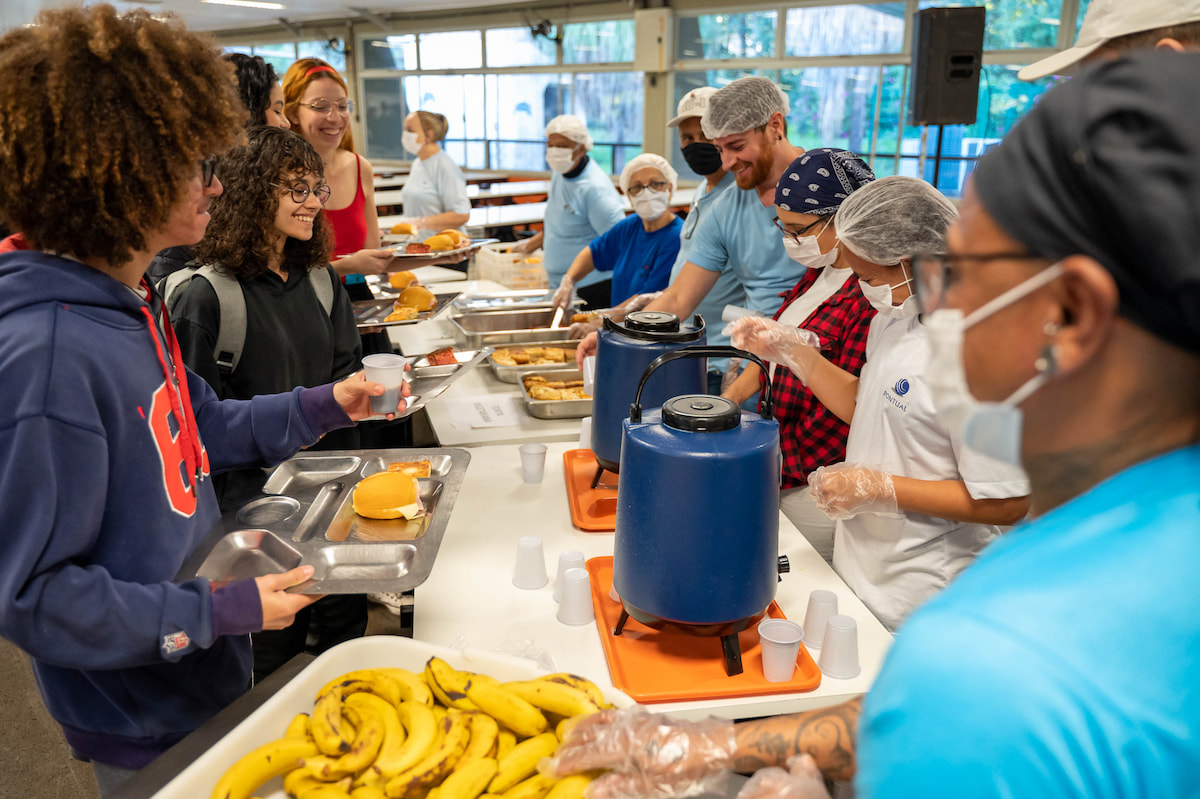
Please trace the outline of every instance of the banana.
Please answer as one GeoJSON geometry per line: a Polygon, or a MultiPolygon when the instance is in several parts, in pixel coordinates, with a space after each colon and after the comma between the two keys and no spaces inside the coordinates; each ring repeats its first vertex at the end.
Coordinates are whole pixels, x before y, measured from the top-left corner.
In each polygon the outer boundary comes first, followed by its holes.
{"type": "Polygon", "coordinates": [[[476,799],[487,787],[496,774],[498,767],[497,761],[492,758],[484,758],[475,761],[460,769],[456,769],[437,789],[440,799],[476,799]]]}
{"type": "Polygon", "coordinates": [[[557,736],[560,741],[565,741],[567,737],[575,727],[585,716],[575,716],[562,719],[557,726],[555,731],[557,736]]]}
{"type": "Polygon", "coordinates": [[[557,748],[559,742],[557,736],[552,733],[544,733],[528,739],[518,744],[504,758],[499,761],[497,774],[488,787],[488,793],[503,793],[536,772],[538,762],[544,757],[550,757],[557,748]]]}
{"type": "Polygon", "coordinates": [[[468,745],[455,769],[457,771],[469,764],[482,758],[495,757],[496,753],[499,728],[497,722],[491,717],[485,714],[477,712],[467,713],[470,736],[468,745]]]}
{"type": "Polygon", "coordinates": [[[538,773],[520,782],[501,795],[506,799],[543,799],[559,779],[538,773]]]}
{"type": "Polygon", "coordinates": [[[343,705],[343,712],[356,727],[358,731],[349,752],[337,758],[317,764],[306,760],[305,764],[319,778],[331,781],[355,774],[371,765],[379,752],[385,735],[385,720],[370,703],[352,695],[343,705]]]}
{"type": "Polygon", "coordinates": [[[384,728],[383,741],[370,769],[364,771],[356,781],[356,785],[368,785],[380,788],[382,793],[383,773],[385,769],[397,773],[404,768],[405,744],[408,738],[396,707],[378,696],[370,693],[359,693],[348,697],[344,703],[348,706],[369,708],[382,719],[384,728]]]}
{"type": "Polygon", "coordinates": [[[407,669],[388,667],[379,667],[374,670],[390,677],[397,682],[400,687],[402,700],[416,702],[426,705],[432,705],[434,700],[429,687],[421,676],[407,669]]]}
{"type": "Polygon", "coordinates": [[[466,681],[465,690],[467,697],[483,711],[514,732],[518,737],[532,737],[544,732],[548,724],[546,718],[535,706],[501,686],[470,678],[466,681]]]}
{"type": "Polygon", "coordinates": [[[582,691],[598,706],[602,708],[608,704],[602,690],[593,682],[580,676],[569,673],[555,673],[539,676],[536,680],[560,683],[582,691]]]}
{"type": "Polygon", "coordinates": [[[386,799],[386,795],[381,788],[374,786],[361,786],[354,789],[350,795],[352,799],[386,799]]]}
{"type": "Polygon", "coordinates": [[[449,708],[436,704],[431,709],[434,715],[436,721],[441,721],[447,715],[449,708]]]}
{"type": "Polygon", "coordinates": [[[595,777],[587,774],[576,774],[561,779],[552,786],[545,799],[583,799],[585,790],[595,777]]]}
{"type": "Polygon", "coordinates": [[[557,681],[539,680],[502,683],[501,687],[510,691],[536,707],[566,717],[585,715],[599,712],[600,708],[584,691],[557,681]]]}
{"type": "Polygon", "coordinates": [[[298,795],[297,799],[350,799],[350,793],[339,784],[326,783],[307,790],[298,795]]]}
{"type": "Polygon", "coordinates": [[[300,767],[292,770],[283,775],[283,783],[284,789],[288,796],[297,799],[304,792],[318,786],[328,784],[327,781],[317,778],[308,767],[300,767]]]}
{"type": "Polygon", "coordinates": [[[462,710],[477,710],[476,705],[467,698],[465,692],[465,687],[470,675],[455,669],[443,660],[436,657],[431,657],[426,664],[424,672],[425,679],[436,698],[447,707],[452,707],[462,710]]]}
{"type": "Polygon", "coordinates": [[[368,692],[377,695],[395,705],[401,701],[404,692],[399,682],[389,675],[378,669],[364,669],[347,673],[325,685],[317,694],[318,699],[339,684],[342,688],[343,697],[362,692],[368,692]]]}
{"type": "Polygon", "coordinates": [[[212,799],[248,799],[257,788],[272,778],[296,768],[301,759],[317,754],[317,746],[312,741],[282,738],[260,746],[240,759],[224,773],[212,792],[212,799]]]}
{"type": "Polygon", "coordinates": [[[375,776],[365,775],[356,784],[366,784],[381,787],[386,781],[419,763],[435,745],[440,733],[431,708],[423,704],[411,702],[402,702],[397,711],[397,716],[408,734],[399,749],[393,749],[385,743],[374,765],[375,776]]]}
{"type": "Polygon", "coordinates": [[[295,716],[289,724],[284,735],[285,738],[301,739],[311,740],[311,721],[309,715],[305,713],[300,713],[295,716]]]}
{"type": "Polygon", "coordinates": [[[505,729],[500,729],[497,738],[497,759],[501,760],[517,745],[516,736],[512,731],[505,729]]]}
{"type": "Polygon", "coordinates": [[[440,724],[443,735],[439,742],[421,761],[392,778],[386,783],[385,791],[389,797],[414,797],[436,785],[449,774],[467,746],[469,731],[464,714],[452,710],[440,724]]]}
{"type": "Polygon", "coordinates": [[[334,684],[326,687],[317,698],[311,720],[312,735],[318,749],[325,754],[332,756],[338,756],[349,751],[353,737],[346,728],[342,716],[342,685],[334,684]]]}

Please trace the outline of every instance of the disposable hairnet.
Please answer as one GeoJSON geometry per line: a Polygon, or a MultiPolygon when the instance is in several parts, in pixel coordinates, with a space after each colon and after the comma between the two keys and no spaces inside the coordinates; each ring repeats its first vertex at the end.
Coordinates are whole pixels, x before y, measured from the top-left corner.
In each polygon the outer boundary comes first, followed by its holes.
{"type": "Polygon", "coordinates": [[[948,199],[927,182],[907,176],[890,176],[870,182],[850,195],[842,204],[835,219],[838,240],[859,257],[871,263],[891,266],[917,252],[944,252],[946,230],[957,217],[957,209],[948,199]]]}
{"type": "Polygon", "coordinates": [[[546,138],[553,134],[559,134],[579,144],[583,144],[586,150],[590,151],[593,147],[593,141],[584,122],[576,116],[570,115],[559,115],[550,120],[545,129],[546,138]]]}
{"type": "Polygon", "coordinates": [[[673,187],[677,186],[677,172],[666,159],[661,156],[650,153],[643,153],[630,160],[622,170],[619,180],[619,184],[623,192],[627,191],[634,173],[645,168],[653,168],[659,170],[665,178],[673,187]]]}
{"type": "Polygon", "coordinates": [[[765,125],[776,111],[787,117],[790,106],[787,96],[775,83],[764,77],[750,76],[738,79],[717,91],[709,100],[701,120],[702,130],[708,138],[713,139],[738,134],[765,125]]]}

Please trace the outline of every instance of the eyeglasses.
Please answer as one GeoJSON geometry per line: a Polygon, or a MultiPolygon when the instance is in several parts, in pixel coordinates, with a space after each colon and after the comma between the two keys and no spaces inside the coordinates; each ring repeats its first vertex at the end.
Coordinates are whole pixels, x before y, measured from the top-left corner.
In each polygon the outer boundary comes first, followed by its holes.
{"type": "Polygon", "coordinates": [[[652,181],[648,184],[636,184],[630,185],[625,192],[631,197],[637,197],[646,189],[660,193],[666,191],[670,186],[669,182],[663,181],[652,181]]]}
{"type": "Polygon", "coordinates": [[[773,223],[783,234],[797,240],[818,224],[829,221],[827,217],[822,217],[794,232],[787,229],[784,223],[778,217],[774,217],[773,223]]]}
{"type": "Polygon", "coordinates": [[[304,182],[297,182],[290,186],[275,184],[276,188],[282,189],[289,192],[294,202],[298,204],[303,204],[314,191],[319,201],[323,205],[327,202],[331,194],[331,187],[327,184],[321,184],[314,189],[304,182]]]}
{"type": "Polygon", "coordinates": [[[299,105],[309,108],[318,114],[327,115],[332,111],[336,110],[339,115],[347,116],[354,112],[354,102],[349,100],[336,103],[336,104],[324,99],[319,99],[311,103],[299,103],[299,105]]]}
{"type": "Polygon", "coordinates": [[[210,188],[216,175],[217,156],[212,155],[200,161],[202,183],[205,188],[210,188]]]}
{"type": "Polygon", "coordinates": [[[964,261],[986,262],[1000,260],[1046,260],[1041,256],[1025,253],[955,254],[922,253],[911,257],[918,309],[922,313],[927,313],[946,307],[947,293],[959,276],[953,264],[964,261]]]}

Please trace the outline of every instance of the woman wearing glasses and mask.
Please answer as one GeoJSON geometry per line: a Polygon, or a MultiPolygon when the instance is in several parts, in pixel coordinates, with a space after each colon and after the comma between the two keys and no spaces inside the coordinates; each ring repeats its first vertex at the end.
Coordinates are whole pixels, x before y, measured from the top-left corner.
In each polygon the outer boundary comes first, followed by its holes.
{"type": "Polygon", "coordinates": [[[576,256],[553,296],[553,303],[559,307],[568,307],[578,282],[594,271],[612,272],[610,307],[614,307],[637,295],[660,291],[668,286],[671,270],[680,249],[680,233],[684,222],[668,207],[677,179],[677,173],[663,157],[645,152],[628,162],[620,175],[620,185],[636,211],[596,238],[576,256]]]}
{"type": "Polygon", "coordinates": [[[911,253],[944,250],[946,230],[958,215],[952,203],[928,184],[915,178],[894,175],[863,186],[843,203],[835,219],[838,242],[863,294],[876,311],[866,342],[866,361],[858,378],[823,357],[827,340],[816,331],[759,318],[740,319],[731,326],[733,344],[787,367],[836,416],[850,425],[844,462],[823,466],[807,476],[811,494],[818,508],[837,521],[833,555],[834,568],[887,628],[894,632],[913,609],[948,584],[1005,526],[1018,522],[1028,510],[1029,483],[1022,470],[967,447],[959,431],[951,431],[934,411],[931,388],[925,377],[930,348],[914,294],[911,253]]]}
{"type": "MultiPolygon", "coordinates": [[[[245,303],[244,345],[237,365],[219,365],[216,350],[223,320],[215,283],[196,275],[171,297],[169,310],[187,366],[211,385],[221,399],[241,399],[315,386],[347,377],[361,366],[361,345],[348,295],[339,289],[337,275],[328,264],[329,235],[320,217],[330,195],[321,158],[302,137],[278,127],[251,130],[248,143],[222,157],[219,166],[224,193],[213,200],[207,233],[197,246],[197,261],[235,278],[245,303]]],[[[366,599],[362,595],[328,597],[299,613],[293,626],[254,637],[255,675],[258,680],[303,650],[312,617],[317,652],[364,633],[366,622],[366,599]]],[[[267,472],[259,468],[230,471],[213,479],[222,514],[235,509],[261,494],[267,472]]],[[[356,449],[360,445],[357,429],[347,428],[328,434],[309,449],[356,449]]]]}

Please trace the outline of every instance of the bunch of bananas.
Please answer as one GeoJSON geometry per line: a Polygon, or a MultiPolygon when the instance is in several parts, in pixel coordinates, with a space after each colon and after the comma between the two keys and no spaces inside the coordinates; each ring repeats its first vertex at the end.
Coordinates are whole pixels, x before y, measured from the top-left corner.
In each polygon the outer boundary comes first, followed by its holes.
{"type": "Polygon", "coordinates": [[[555,799],[580,799],[592,776],[578,775],[556,780],[537,773],[538,761],[552,755],[578,719],[610,706],[597,686],[584,678],[564,673],[545,675],[532,680],[502,683],[487,675],[457,670],[436,656],[428,661],[422,675],[401,668],[374,668],[348,672],[320,689],[311,714],[297,714],[281,737],[245,755],[221,777],[212,794],[213,799],[247,799],[267,781],[282,774],[285,791],[294,799],[555,799]]]}

